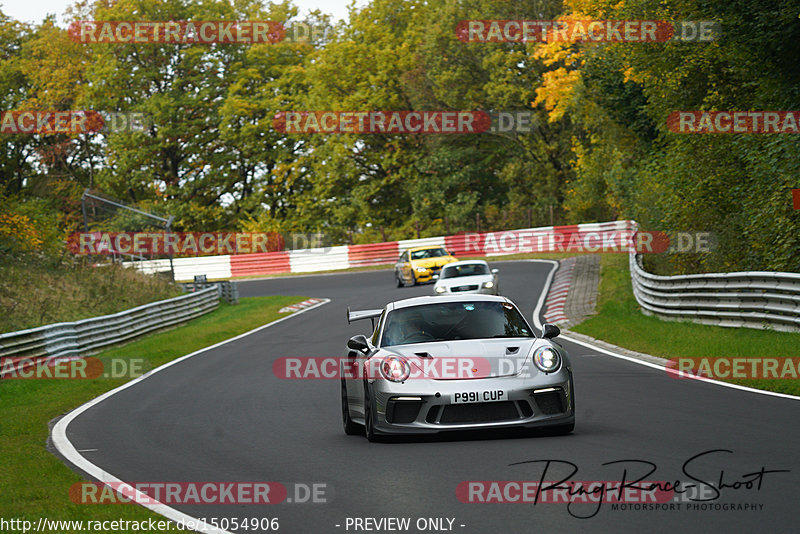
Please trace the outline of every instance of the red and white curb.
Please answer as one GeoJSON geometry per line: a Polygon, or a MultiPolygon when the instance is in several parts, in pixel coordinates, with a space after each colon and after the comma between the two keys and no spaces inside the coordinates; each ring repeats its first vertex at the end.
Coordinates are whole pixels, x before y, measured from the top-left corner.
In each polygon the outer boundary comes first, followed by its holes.
{"type": "Polygon", "coordinates": [[[318,304],[326,299],[312,298],[307,300],[306,300],[299,303],[284,307],[279,310],[279,313],[287,313],[291,312],[293,313],[304,309],[318,304]]]}
{"type": "Polygon", "coordinates": [[[560,266],[554,278],[547,297],[546,304],[546,312],[544,316],[546,322],[553,323],[566,322],[568,318],[565,313],[565,303],[573,278],[573,273],[577,258],[573,257],[561,261],[560,266]]]}
{"type": "Polygon", "coordinates": [[[166,259],[125,262],[124,265],[149,273],[174,270],[175,280],[190,281],[197,275],[205,275],[210,279],[226,279],[250,276],[264,276],[282,273],[307,273],[367,266],[394,265],[400,252],[414,246],[431,246],[444,247],[456,256],[477,256],[496,257],[513,254],[545,252],[600,252],[604,251],[619,252],[625,249],[635,228],[634,221],[621,220],[602,223],[592,223],[564,226],[554,226],[481,233],[467,233],[445,236],[377,243],[229,255],[176,258],[171,262],[166,259]]]}

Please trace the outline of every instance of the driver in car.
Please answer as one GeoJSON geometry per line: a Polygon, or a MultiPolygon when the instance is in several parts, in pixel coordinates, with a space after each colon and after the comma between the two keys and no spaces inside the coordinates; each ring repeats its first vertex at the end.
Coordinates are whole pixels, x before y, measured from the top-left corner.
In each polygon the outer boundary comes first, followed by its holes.
{"type": "Polygon", "coordinates": [[[427,337],[434,338],[431,334],[425,331],[426,323],[420,315],[416,314],[412,314],[406,317],[402,317],[397,320],[391,321],[387,327],[385,335],[386,339],[386,345],[401,345],[415,340],[420,341],[427,337]]]}

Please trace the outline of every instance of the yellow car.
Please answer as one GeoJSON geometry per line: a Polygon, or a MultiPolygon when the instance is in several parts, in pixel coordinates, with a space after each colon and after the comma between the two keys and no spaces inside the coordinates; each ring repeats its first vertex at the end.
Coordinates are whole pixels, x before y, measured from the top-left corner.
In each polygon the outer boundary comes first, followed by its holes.
{"type": "Polygon", "coordinates": [[[405,250],[399,257],[394,270],[397,287],[402,287],[407,284],[418,284],[432,281],[432,276],[439,273],[443,265],[457,261],[443,246],[420,246],[405,250]]]}

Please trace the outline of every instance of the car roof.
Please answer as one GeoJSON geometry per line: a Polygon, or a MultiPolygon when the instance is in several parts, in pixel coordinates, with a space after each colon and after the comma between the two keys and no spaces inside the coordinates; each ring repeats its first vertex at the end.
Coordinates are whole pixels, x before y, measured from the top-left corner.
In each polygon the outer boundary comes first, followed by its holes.
{"type": "Polygon", "coordinates": [[[450,302],[474,302],[478,301],[499,302],[511,302],[510,300],[502,296],[479,294],[458,295],[452,294],[450,295],[439,295],[415,297],[393,302],[387,305],[387,311],[397,309],[437,303],[450,302]]]}
{"type": "Polygon", "coordinates": [[[456,267],[463,265],[476,264],[480,264],[484,265],[488,267],[488,263],[483,260],[460,260],[462,261],[452,262],[443,267],[445,268],[456,267]]]}
{"type": "Polygon", "coordinates": [[[407,251],[415,251],[433,249],[441,249],[446,247],[443,245],[428,245],[424,246],[420,246],[410,247],[404,250],[407,251]]]}

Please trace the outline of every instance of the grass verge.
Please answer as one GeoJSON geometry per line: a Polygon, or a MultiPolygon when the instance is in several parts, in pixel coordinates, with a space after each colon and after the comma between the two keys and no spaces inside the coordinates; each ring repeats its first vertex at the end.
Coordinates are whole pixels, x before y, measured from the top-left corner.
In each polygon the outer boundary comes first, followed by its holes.
{"type": "MultiPolygon", "coordinates": [[[[781,358],[797,356],[797,347],[800,343],[800,334],[743,328],[728,328],[681,321],[666,321],[642,314],[632,291],[627,255],[613,254],[602,254],[601,259],[601,279],[597,307],[598,314],[570,329],[625,348],[665,358],[689,357],[694,358],[781,358]]],[[[752,380],[733,379],[729,382],[756,388],[800,396],[800,379],[774,379],[752,380]]]]}
{"type": "MultiPolygon", "coordinates": [[[[126,382],[127,378],[98,378],[90,380],[5,380],[0,383],[0,473],[0,517],[26,519],[36,523],[40,517],[68,520],[142,520],[163,518],[138,505],[130,504],[75,504],[69,497],[70,486],[83,480],[46,449],[50,420],[126,382]]],[[[102,361],[142,359],[145,369],[155,368],[176,358],[245,332],[284,316],[278,312],[284,306],[302,301],[307,297],[289,296],[242,298],[237,306],[221,304],[219,309],[179,327],[149,336],[129,344],[107,350],[95,356],[102,361]]]]}
{"type": "Polygon", "coordinates": [[[181,289],[165,277],[146,275],[135,270],[115,264],[93,267],[87,260],[74,263],[39,261],[22,258],[17,261],[4,263],[0,261],[0,308],[6,312],[0,315],[0,333],[26,329],[54,323],[75,321],[118,312],[145,304],[182,295],[181,289]]]}

